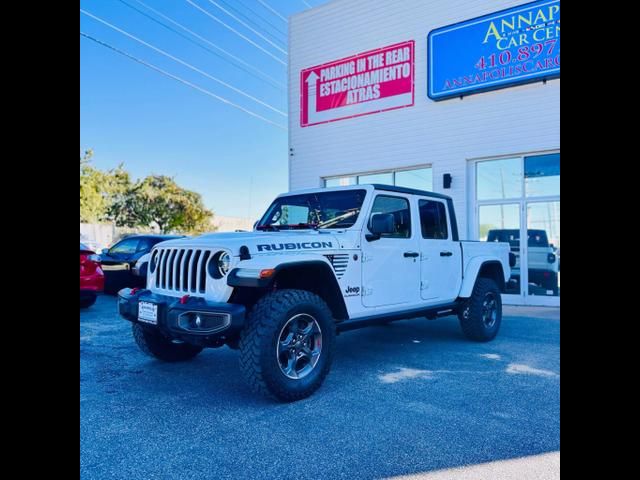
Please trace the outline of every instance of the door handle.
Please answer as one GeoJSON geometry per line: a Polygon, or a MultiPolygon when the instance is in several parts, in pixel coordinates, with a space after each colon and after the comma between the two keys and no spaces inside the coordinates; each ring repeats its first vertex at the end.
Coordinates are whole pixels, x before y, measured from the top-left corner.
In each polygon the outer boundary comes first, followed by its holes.
{"type": "Polygon", "coordinates": [[[414,258],[419,256],[420,254],[417,252],[404,252],[404,257],[406,258],[410,257],[414,258]]]}
{"type": "Polygon", "coordinates": [[[449,251],[442,251],[441,253],[440,251],[440,256],[444,257],[448,257],[453,255],[453,253],[449,251]]]}

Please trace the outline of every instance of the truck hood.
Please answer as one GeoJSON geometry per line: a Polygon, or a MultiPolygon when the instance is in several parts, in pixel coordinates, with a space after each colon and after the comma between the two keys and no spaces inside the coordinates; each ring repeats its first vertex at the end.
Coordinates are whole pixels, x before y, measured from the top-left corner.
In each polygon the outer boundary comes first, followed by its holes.
{"type": "Polygon", "coordinates": [[[157,247],[164,248],[200,248],[213,249],[218,248],[230,251],[232,255],[237,256],[241,247],[246,246],[252,255],[257,254],[307,252],[326,250],[334,250],[342,248],[349,248],[345,243],[345,231],[331,232],[327,231],[301,230],[287,230],[278,232],[268,231],[234,232],[209,233],[190,238],[184,238],[162,242],[157,247]]]}

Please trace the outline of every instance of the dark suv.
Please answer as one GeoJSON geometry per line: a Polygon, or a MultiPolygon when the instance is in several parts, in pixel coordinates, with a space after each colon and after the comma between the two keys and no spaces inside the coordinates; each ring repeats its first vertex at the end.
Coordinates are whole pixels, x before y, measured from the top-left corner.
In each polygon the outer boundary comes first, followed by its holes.
{"type": "Polygon", "coordinates": [[[132,275],[132,269],[139,258],[150,252],[155,245],[161,242],[184,237],[180,235],[132,235],[124,238],[108,249],[103,249],[100,256],[101,260],[102,268],[105,274],[105,293],[116,294],[121,288],[144,287],[144,278],[132,275]]]}

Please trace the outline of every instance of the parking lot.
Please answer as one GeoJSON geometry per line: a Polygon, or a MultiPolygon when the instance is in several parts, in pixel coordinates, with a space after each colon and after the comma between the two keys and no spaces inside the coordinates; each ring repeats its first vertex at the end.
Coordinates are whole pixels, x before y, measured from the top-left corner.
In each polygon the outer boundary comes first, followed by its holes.
{"type": "MultiPolygon", "coordinates": [[[[319,391],[307,400],[285,405],[255,396],[242,384],[236,352],[226,347],[206,350],[189,363],[164,364],[143,355],[131,339],[129,323],[117,317],[115,297],[101,296],[93,307],[80,312],[80,405],[81,479],[125,478],[129,479],[254,478],[304,479],[311,478],[380,478],[413,475],[560,451],[560,409],[559,310],[547,308],[506,307],[500,334],[492,343],[480,344],[464,340],[455,316],[432,321],[418,319],[344,333],[338,336],[334,367],[319,391]]],[[[523,470],[519,478],[528,478],[523,470]]]]}

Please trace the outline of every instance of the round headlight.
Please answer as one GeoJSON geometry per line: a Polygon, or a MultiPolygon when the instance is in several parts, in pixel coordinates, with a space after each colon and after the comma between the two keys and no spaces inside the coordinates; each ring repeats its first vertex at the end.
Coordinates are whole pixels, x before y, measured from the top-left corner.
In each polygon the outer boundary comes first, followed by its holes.
{"type": "Polygon", "coordinates": [[[219,275],[222,277],[226,276],[229,271],[230,267],[230,255],[226,252],[220,252],[217,257],[217,267],[219,275]]]}

